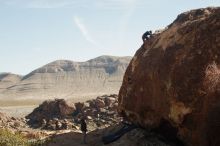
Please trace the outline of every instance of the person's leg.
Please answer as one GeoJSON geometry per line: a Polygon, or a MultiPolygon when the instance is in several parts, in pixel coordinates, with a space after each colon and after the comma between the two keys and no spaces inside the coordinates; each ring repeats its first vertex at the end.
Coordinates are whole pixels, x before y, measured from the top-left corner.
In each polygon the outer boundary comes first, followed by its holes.
{"type": "Polygon", "coordinates": [[[83,143],[86,144],[86,133],[87,132],[83,131],[83,143]]]}

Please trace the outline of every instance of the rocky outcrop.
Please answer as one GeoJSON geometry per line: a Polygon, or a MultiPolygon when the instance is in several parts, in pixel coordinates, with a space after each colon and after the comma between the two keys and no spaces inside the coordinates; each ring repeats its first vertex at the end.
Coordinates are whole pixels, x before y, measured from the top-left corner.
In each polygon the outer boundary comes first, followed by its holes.
{"type": "MultiPolygon", "coordinates": [[[[33,129],[27,125],[27,121],[25,118],[21,118],[11,117],[5,114],[0,112],[0,138],[3,145],[7,144],[9,143],[4,143],[4,139],[5,141],[9,141],[10,139],[10,135],[8,134],[15,134],[16,138],[18,135],[18,134],[24,138],[29,140],[31,142],[35,142],[39,141],[42,145],[44,141],[47,140],[46,138],[50,137],[55,134],[64,133],[68,132],[65,130],[56,131],[52,131],[37,129],[33,129]]],[[[71,129],[76,132],[78,131],[75,129],[71,129]]],[[[13,142],[15,142],[14,140],[13,142]]]]}
{"type": "Polygon", "coordinates": [[[136,53],[128,67],[124,77],[123,83],[119,95],[119,112],[125,116],[126,115],[130,120],[143,126],[157,129],[165,135],[170,135],[175,136],[183,140],[186,145],[193,146],[197,145],[202,146],[215,146],[220,145],[220,141],[218,137],[220,130],[220,41],[220,7],[216,8],[210,8],[193,10],[179,15],[176,20],[163,31],[152,36],[136,53]]]}
{"type": "Polygon", "coordinates": [[[29,119],[29,123],[32,125],[36,125],[38,128],[39,123],[43,125],[46,124],[47,121],[54,119],[55,123],[59,120],[55,120],[57,119],[64,119],[70,117],[71,117],[71,115],[75,110],[75,105],[68,102],[63,99],[57,99],[53,100],[49,100],[45,101],[38,107],[33,110],[34,111],[25,117],[28,119],[29,119]]]}
{"type": "Polygon", "coordinates": [[[26,122],[27,121],[23,118],[20,118],[10,117],[5,114],[0,112],[0,129],[4,128],[11,129],[13,131],[17,131],[23,128],[26,128],[27,127],[26,122]]]}
{"type": "Polygon", "coordinates": [[[106,95],[100,96],[95,99],[86,101],[87,102],[82,102],[72,103],[63,99],[59,99],[46,101],[44,102],[31,113],[27,116],[26,117],[28,120],[28,124],[32,126],[31,127],[47,129],[52,130],[71,129],[76,128],[74,129],[79,129],[80,123],[81,118],[86,118],[87,120],[88,128],[89,130],[93,130],[99,127],[99,128],[108,126],[112,124],[116,123],[122,119],[117,115],[117,110],[118,100],[117,95],[112,94],[114,95],[106,95]]]}
{"type": "Polygon", "coordinates": [[[44,100],[50,98],[72,98],[91,97],[95,98],[95,97],[100,95],[107,94],[118,93],[120,86],[121,86],[124,73],[130,61],[131,57],[102,56],[83,62],[75,62],[67,60],[59,60],[52,62],[37,69],[26,75],[20,79],[17,83],[17,80],[11,84],[6,84],[4,80],[1,80],[1,74],[0,77],[0,88],[2,87],[4,89],[0,90],[0,99],[7,99],[7,100],[15,98],[18,99],[33,99],[44,100]]]}

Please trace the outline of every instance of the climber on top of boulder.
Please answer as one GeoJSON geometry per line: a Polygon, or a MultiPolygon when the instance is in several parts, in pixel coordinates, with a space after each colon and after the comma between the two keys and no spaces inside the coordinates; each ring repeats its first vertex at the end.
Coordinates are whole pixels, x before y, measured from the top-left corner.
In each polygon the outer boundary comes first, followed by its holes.
{"type": "Polygon", "coordinates": [[[152,36],[152,31],[146,31],[142,36],[143,43],[147,40],[152,36]]]}

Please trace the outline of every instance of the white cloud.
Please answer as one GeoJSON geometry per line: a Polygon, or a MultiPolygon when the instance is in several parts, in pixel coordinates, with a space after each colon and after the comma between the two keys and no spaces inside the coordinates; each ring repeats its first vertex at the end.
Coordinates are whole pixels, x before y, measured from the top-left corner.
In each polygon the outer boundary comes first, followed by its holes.
{"type": "Polygon", "coordinates": [[[83,36],[86,40],[94,45],[99,47],[100,46],[91,36],[88,31],[86,27],[79,17],[75,16],[74,17],[74,22],[75,24],[78,28],[83,36]]]}

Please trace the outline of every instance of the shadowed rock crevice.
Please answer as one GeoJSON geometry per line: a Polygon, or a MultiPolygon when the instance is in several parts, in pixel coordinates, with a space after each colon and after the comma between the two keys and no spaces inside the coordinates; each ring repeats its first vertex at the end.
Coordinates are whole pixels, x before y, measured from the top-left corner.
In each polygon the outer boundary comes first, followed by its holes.
{"type": "Polygon", "coordinates": [[[178,137],[178,129],[170,124],[169,121],[163,119],[160,124],[159,127],[158,127],[154,129],[151,130],[159,135],[161,135],[165,138],[162,139],[167,143],[172,146],[184,146],[184,144],[178,137]]]}

